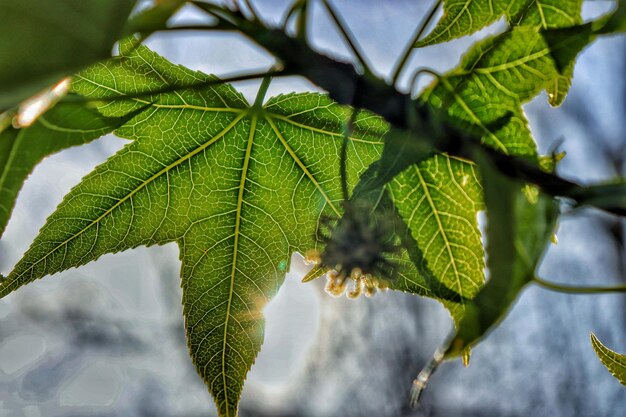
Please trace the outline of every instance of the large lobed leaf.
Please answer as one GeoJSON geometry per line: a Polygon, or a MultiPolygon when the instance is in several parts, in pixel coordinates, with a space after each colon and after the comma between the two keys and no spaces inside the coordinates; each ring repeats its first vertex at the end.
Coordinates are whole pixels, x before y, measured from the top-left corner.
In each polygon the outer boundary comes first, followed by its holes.
{"type": "MultiPolygon", "coordinates": [[[[128,42],[121,44],[122,59],[114,59],[78,74],[72,88],[88,98],[101,100],[98,110],[110,120],[130,119],[114,133],[134,141],[97,168],[66,196],[23,258],[0,287],[0,297],[38,278],[93,261],[102,255],[140,246],[177,242],[180,248],[184,313],[191,356],[214,397],[221,415],[235,415],[244,379],[263,341],[262,307],[277,290],[284,277],[292,253],[318,246],[315,234],[322,218],[342,214],[339,153],[350,110],[319,94],[294,94],[272,98],[261,109],[250,105],[229,85],[199,88],[201,82],[215,83],[215,78],[170,63],[147,49],[128,42]],[[151,95],[145,91],[162,91],[151,95]]],[[[475,215],[482,205],[480,188],[472,164],[440,155],[398,178],[389,188],[402,215],[410,220],[414,251],[393,256],[400,270],[392,283],[394,288],[439,299],[449,308],[455,320],[463,316],[463,306],[482,285],[482,248],[475,215]],[[418,187],[414,192],[403,187],[418,187]]],[[[379,118],[362,111],[356,121],[348,148],[348,182],[351,189],[365,169],[381,156],[387,124],[379,118]]]]}
{"type": "MultiPolygon", "coordinates": [[[[243,97],[227,84],[203,89],[184,90],[103,104],[98,109],[107,117],[118,117],[143,109],[126,124],[116,130],[117,135],[134,140],[82,180],[52,214],[26,254],[0,286],[0,297],[40,277],[87,263],[103,255],[139,246],[176,242],[180,248],[184,312],[189,348],[195,365],[214,396],[221,416],[235,415],[244,379],[260,348],[263,338],[262,308],[279,287],[288,268],[292,251],[303,252],[316,245],[315,232],[321,217],[341,213],[338,151],[348,110],[332,103],[327,97],[317,94],[294,94],[270,99],[262,109],[250,107],[243,97]]],[[[78,76],[73,89],[91,98],[119,97],[153,89],[212,80],[212,77],[171,64],[142,46],[136,49],[127,44],[121,46],[125,57],[89,69],[78,76]]],[[[364,113],[357,119],[347,154],[350,159],[349,182],[353,185],[362,171],[380,156],[386,124],[380,118],[364,113]]]]}

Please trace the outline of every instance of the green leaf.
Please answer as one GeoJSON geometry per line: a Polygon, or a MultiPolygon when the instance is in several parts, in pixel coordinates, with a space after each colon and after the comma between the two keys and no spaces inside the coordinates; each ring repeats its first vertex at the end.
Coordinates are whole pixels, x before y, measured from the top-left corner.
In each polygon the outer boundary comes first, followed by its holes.
{"type": "MultiPolygon", "coordinates": [[[[390,288],[437,299],[447,307],[454,318],[459,318],[462,311],[462,305],[468,301],[467,297],[452,289],[444,282],[445,276],[436,274],[430,267],[427,259],[414,237],[409,227],[394,204],[391,193],[387,186],[389,171],[379,169],[387,163],[393,169],[405,166],[402,158],[397,159],[397,165],[385,160],[385,153],[391,154],[394,150],[398,152],[406,152],[415,156],[424,150],[421,146],[414,147],[405,142],[405,135],[400,135],[392,129],[385,137],[385,145],[382,158],[371,165],[360,177],[359,183],[355,186],[349,203],[354,207],[367,207],[369,211],[363,214],[373,218],[377,218],[393,228],[395,244],[405,250],[387,256],[393,267],[392,275],[388,281],[390,288]],[[389,140],[397,135],[399,140],[389,140]]],[[[426,159],[427,155],[422,155],[421,159],[426,159]]]]}
{"type": "Polygon", "coordinates": [[[548,87],[557,75],[549,48],[541,35],[529,28],[517,28],[511,31],[484,40],[478,43],[466,54],[459,67],[444,75],[422,94],[421,99],[437,109],[445,109],[450,117],[462,125],[470,124],[479,128],[482,132],[484,142],[501,151],[519,156],[532,156],[536,154],[536,147],[521,107],[522,103],[531,99],[543,89],[548,87]],[[508,123],[502,124],[497,122],[508,116],[508,123]]]}
{"type": "Polygon", "coordinates": [[[598,34],[608,34],[621,33],[626,32],[626,1],[622,0],[618,0],[618,6],[614,13],[611,14],[606,21],[598,30],[598,34]]]}
{"type": "Polygon", "coordinates": [[[620,2],[616,11],[586,24],[578,24],[566,27],[542,30],[541,33],[550,49],[550,53],[555,62],[558,72],[551,87],[548,91],[551,104],[556,105],[561,104],[570,86],[576,57],[584,48],[596,39],[598,35],[609,35],[626,31],[626,3],[620,2]]]}
{"type": "Polygon", "coordinates": [[[541,194],[531,199],[523,190],[523,186],[501,174],[483,152],[476,148],[475,156],[480,168],[487,212],[486,249],[488,254],[487,263],[490,273],[490,278],[475,298],[466,307],[465,313],[446,352],[447,357],[458,356],[485,336],[505,315],[523,287],[532,280],[538,263],[552,235],[557,213],[557,205],[551,197],[541,194]]]}
{"type": "Polygon", "coordinates": [[[444,0],[444,13],[432,32],[423,39],[417,42],[416,47],[420,47],[449,41],[453,39],[471,34],[494,22],[503,16],[513,26],[527,26],[548,28],[573,25],[579,23],[582,0],[444,0]]]}
{"type": "MultiPolygon", "coordinates": [[[[478,43],[465,61],[465,68],[470,60],[487,56],[492,65],[505,75],[504,80],[489,72],[484,73],[482,81],[488,84],[494,83],[496,88],[505,94],[518,93],[512,88],[520,83],[520,88],[528,88],[529,92],[534,91],[531,97],[544,88],[548,91],[550,104],[557,106],[561,104],[570,87],[573,70],[573,62],[557,74],[551,66],[540,63],[542,57],[540,48],[549,55],[549,49],[545,50],[546,45],[535,33],[540,29],[544,30],[581,24],[581,0],[534,0],[506,1],[502,0],[490,1],[468,0],[461,3],[447,2],[455,9],[444,16],[431,35],[424,39],[418,46],[445,41],[460,36],[467,35],[494,21],[504,13],[513,29],[502,35],[478,43]],[[538,72],[530,75],[534,63],[538,72]],[[537,84],[536,77],[543,78],[544,82],[537,84]],[[508,56],[509,51],[513,51],[513,56],[508,56]]],[[[519,97],[520,102],[526,100],[530,97],[519,97]]]]}
{"type": "Polygon", "coordinates": [[[120,118],[110,118],[104,117],[95,110],[68,103],[59,103],[43,115],[31,127],[20,129],[8,128],[0,134],[0,237],[3,234],[15,203],[16,198],[25,180],[32,170],[43,158],[66,148],[86,143],[112,131],[127,121],[128,117],[120,118]]]}
{"type": "MultiPolygon", "coordinates": [[[[542,37],[532,28],[518,28],[478,43],[464,58],[460,66],[441,78],[420,98],[437,109],[446,109],[447,114],[460,126],[470,126],[482,135],[483,142],[503,152],[525,157],[530,160],[536,160],[536,147],[521,108],[522,102],[529,100],[547,85],[555,71],[550,52],[542,37]]],[[[428,266],[444,286],[470,300],[477,294],[483,283],[483,249],[477,224],[477,214],[483,208],[482,192],[474,166],[466,161],[440,155],[408,168],[389,185],[393,200],[400,214],[407,224],[428,266]]],[[[447,302],[447,306],[457,321],[464,315],[464,305],[447,302]]]]}
{"type": "MultiPolygon", "coordinates": [[[[220,416],[235,416],[243,383],[263,341],[263,307],[282,283],[293,251],[305,252],[316,245],[315,233],[321,217],[342,213],[338,155],[350,110],[332,103],[327,96],[310,93],[274,97],[261,108],[252,107],[229,84],[204,88],[184,89],[143,98],[103,102],[98,109],[108,117],[120,117],[147,105],[147,109],[116,130],[117,135],[134,140],[76,185],[47,221],[34,243],[0,287],[0,297],[43,276],[88,263],[102,255],[136,247],[177,242],[180,251],[184,314],[189,348],[194,363],[216,401],[220,416]]],[[[210,76],[174,65],[144,47],[133,48],[132,41],[120,47],[126,59],[115,59],[86,70],[77,77],[76,90],[90,98],[121,97],[150,89],[215,79],[210,76]]],[[[368,165],[380,157],[386,124],[380,119],[362,111],[356,121],[348,148],[348,180],[351,187],[368,165]]]]}
{"type": "Polygon", "coordinates": [[[511,22],[515,26],[531,26],[545,29],[572,26],[582,22],[581,12],[583,0],[529,0],[526,10],[519,16],[520,20],[511,22]]]}
{"type": "Polygon", "coordinates": [[[9,108],[69,75],[100,60],[110,57],[113,45],[122,33],[126,21],[135,4],[135,0],[18,0],[0,0],[0,39],[4,40],[0,45],[0,56],[3,60],[0,70],[0,110],[9,108]]]}
{"type": "Polygon", "coordinates": [[[590,335],[591,343],[596,354],[606,368],[610,371],[613,376],[619,380],[621,384],[626,385],[626,355],[622,355],[609,349],[601,343],[597,337],[592,332],[590,335]]]}
{"type": "MultiPolygon", "coordinates": [[[[409,227],[412,236],[421,252],[423,265],[420,269],[432,271],[441,286],[428,285],[432,292],[452,291],[462,298],[457,302],[442,300],[451,313],[452,317],[457,321],[463,316],[465,301],[473,298],[484,282],[483,267],[483,249],[477,222],[477,215],[482,207],[482,191],[473,165],[465,161],[441,155],[437,155],[419,164],[410,166],[388,184],[391,197],[400,215],[409,227]]],[[[411,280],[403,280],[393,284],[393,288],[416,293],[415,284],[411,280]]]]}
{"type": "Polygon", "coordinates": [[[156,2],[153,6],[135,15],[129,22],[127,30],[129,33],[140,32],[144,34],[144,37],[155,31],[165,28],[169,19],[185,4],[187,0],[161,0],[156,2]]]}

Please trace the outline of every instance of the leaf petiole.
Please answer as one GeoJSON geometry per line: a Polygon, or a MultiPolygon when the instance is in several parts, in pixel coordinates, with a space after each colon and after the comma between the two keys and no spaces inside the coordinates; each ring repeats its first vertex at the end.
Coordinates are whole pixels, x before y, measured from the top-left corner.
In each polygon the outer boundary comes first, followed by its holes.
{"type": "Polygon", "coordinates": [[[264,99],[272,80],[272,75],[266,75],[263,79],[257,93],[253,107],[255,109],[262,109],[264,99]]]}
{"type": "Polygon", "coordinates": [[[609,287],[611,286],[602,286],[596,287],[592,286],[586,287],[582,287],[558,284],[553,282],[547,281],[537,277],[533,277],[531,281],[536,284],[546,289],[557,292],[572,294],[592,294],[615,293],[626,293],[626,285],[609,287]]]}

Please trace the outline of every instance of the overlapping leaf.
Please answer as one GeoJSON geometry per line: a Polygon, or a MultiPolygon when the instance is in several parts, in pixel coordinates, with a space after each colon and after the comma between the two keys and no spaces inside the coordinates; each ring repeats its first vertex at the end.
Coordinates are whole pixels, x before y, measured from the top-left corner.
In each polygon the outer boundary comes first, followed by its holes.
{"type": "MultiPolygon", "coordinates": [[[[420,98],[435,108],[445,110],[454,122],[478,131],[484,142],[503,152],[536,160],[536,147],[520,105],[544,89],[548,90],[552,104],[558,104],[566,91],[547,42],[538,31],[538,27],[550,27],[575,23],[580,20],[580,1],[565,2],[557,6],[549,2],[532,2],[525,7],[521,2],[489,2],[472,1],[463,3],[467,13],[481,8],[480,19],[471,21],[475,25],[484,25],[504,13],[519,26],[499,35],[478,42],[464,57],[459,67],[440,78],[420,98]]],[[[429,266],[444,284],[469,300],[475,296],[483,282],[483,251],[477,224],[477,212],[482,209],[481,190],[474,167],[466,162],[440,155],[405,170],[390,186],[394,202],[408,225],[429,266]]],[[[434,41],[433,36],[450,36],[455,33],[451,28],[447,35],[441,33],[441,23],[453,15],[449,13],[425,42],[434,41]]],[[[456,319],[463,315],[463,304],[450,308],[456,319]]],[[[470,14],[457,18],[457,25],[470,14]]],[[[469,27],[463,34],[477,29],[469,27]]]]}
{"type": "MultiPolygon", "coordinates": [[[[245,377],[262,343],[263,327],[262,308],[284,279],[292,251],[305,251],[315,245],[315,230],[322,215],[338,215],[341,211],[338,151],[348,110],[332,103],[326,96],[311,94],[280,96],[270,100],[263,109],[253,108],[230,86],[185,90],[104,104],[99,109],[108,117],[118,117],[148,106],[115,133],[134,141],[92,172],[66,196],[23,258],[0,287],[0,296],[38,278],[87,263],[103,255],[139,246],[177,242],[180,248],[184,312],[189,346],[194,362],[215,398],[221,415],[234,416],[245,377]]],[[[97,66],[81,74],[73,88],[90,97],[128,96],[144,90],[212,80],[209,76],[171,64],[143,47],[130,51],[123,47],[126,58],[97,66]]],[[[353,185],[362,171],[380,155],[386,125],[378,118],[365,114],[358,118],[349,147],[350,168],[349,181],[353,185]]]]}
{"type": "MultiPolygon", "coordinates": [[[[393,201],[398,211],[410,229],[411,234],[423,256],[423,266],[419,269],[428,269],[436,276],[442,287],[437,290],[452,290],[460,296],[459,302],[443,301],[457,322],[463,315],[465,302],[473,298],[483,284],[483,249],[477,222],[477,214],[482,208],[482,191],[473,165],[467,162],[442,155],[438,155],[419,164],[410,166],[387,185],[393,201]]],[[[401,281],[394,284],[394,288],[414,292],[411,281],[401,281]]]]}
{"type": "Polygon", "coordinates": [[[129,15],[135,4],[135,0],[19,0],[0,0],[0,38],[4,40],[0,45],[0,55],[2,62],[0,69],[0,111],[9,108],[72,73],[98,61],[110,57],[113,44],[120,36],[129,15]]]}
{"type": "MultiPolygon", "coordinates": [[[[481,42],[469,52],[458,69],[454,70],[439,80],[421,98],[433,107],[447,109],[448,115],[460,124],[473,126],[482,134],[484,142],[506,153],[532,158],[536,158],[536,147],[521,108],[521,102],[534,96],[545,86],[548,79],[544,74],[555,69],[540,35],[533,30],[522,28],[481,42]],[[529,35],[535,42],[526,42],[529,35]]],[[[423,252],[428,265],[445,285],[467,299],[473,299],[484,282],[483,265],[483,249],[477,223],[478,212],[483,208],[482,193],[475,167],[467,162],[439,155],[406,170],[390,184],[394,203],[412,231],[412,235],[423,252]]],[[[463,304],[449,307],[457,321],[463,314],[463,304]]]]}
{"type": "Polygon", "coordinates": [[[599,358],[606,368],[610,371],[613,376],[619,380],[621,384],[626,385],[626,356],[613,351],[602,344],[596,336],[592,333],[590,336],[593,348],[599,358]]]}
{"type": "Polygon", "coordinates": [[[430,34],[418,42],[416,46],[420,47],[449,41],[453,39],[471,34],[494,22],[503,16],[513,26],[529,26],[545,28],[568,26],[580,23],[580,12],[582,0],[444,0],[444,14],[430,34]]]}
{"type": "MultiPolygon", "coordinates": [[[[492,65],[501,71],[509,70],[509,84],[498,79],[499,85],[494,86],[507,94],[511,93],[510,88],[518,83],[525,87],[533,86],[534,94],[545,88],[549,95],[550,104],[561,105],[570,86],[573,69],[573,63],[557,71],[550,65],[543,63],[536,69],[544,73],[528,74],[525,67],[527,63],[538,60],[545,54],[550,60],[550,51],[544,40],[536,33],[542,30],[573,26],[581,23],[581,0],[555,1],[551,0],[490,1],[476,0],[469,0],[459,3],[446,2],[446,7],[454,7],[454,11],[448,10],[433,32],[422,41],[418,46],[434,43],[469,34],[494,20],[504,13],[512,27],[511,32],[478,43],[469,55],[474,57],[487,54],[492,65]],[[462,25],[456,30],[451,30],[455,25],[462,25]],[[512,49],[514,58],[507,55],[512,49]],[[537,77],[542,78],[542,83],[537,83],[537,77]]],[[[492,76],[483,77],[483,82],[489,84],[494,81],[492,76]]],[[[515,116],[519,117],[521,111],[515,108],[515,116]]],[[[531,97],[519,97],[520,102],[531,97]]]]}
{"type": "Polygon", "coordinates": [[[557,205],[552,197],[541,194],[531,197],[524,193],[522,185],[504,176],[493,165],[477,148],[476,159],[479,165],[483,180],[487,218],[486,238],[490,279],[473,300],[466,307],[466,312],[445,354],[451,356],[462,355],[470,347],[483,337],[503,318],[523,287],[531,281],[552,234],[557,213],[557,205]]]}
{"type": "Polygon", "coordinates": [[[579,22],[575,25],[557,28],[549,28],[540,32],[550,49],[550,55],[554,59],[558,73],[554,80],[552,89],[547,89],[551,93],[550,102],[561,103],[570,86],[576,57],[583,49],[601,35],[609,35],[626,31],[626,5],[625,1],[620,1],[615,11],[590,22],[583,24],[579,22]]]}

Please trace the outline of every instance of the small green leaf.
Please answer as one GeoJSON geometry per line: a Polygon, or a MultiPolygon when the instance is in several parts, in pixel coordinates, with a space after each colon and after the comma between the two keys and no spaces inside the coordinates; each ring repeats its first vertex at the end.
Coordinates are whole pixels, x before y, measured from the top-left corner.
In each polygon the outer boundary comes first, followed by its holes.
{"type": "Polygon", "coordinates": [[[590,335],[591,343],[596,354],[604,365],[611,373],[614,377],[618,379],[621,384],[626,386],[626,355],[622,355],[609,349],[601,343],[597,337],[592,332],[590,335]]]}
{"type": "Polygon", "coordinates": [[[325,269],[318,266],[314,266],[302,279],[302,282],[305,283],[312,281],[323,276],[327,272],[325,269]]]}
{"type": "Polygon", "coordinates": [[[626,31],[626,3],[620,2],[617,11],[585,24],[578,24],[566,27],[547,29],[540,32],[549,47],[551,56],[555,62],[558,74],[547,88],[550,104],[557,106],[561,104],[570,86],[576,57],[584,48],[596,39],[598,35],[608,35],[626,31]]]}
{"type": "Polygon", "coordinates": [[[156,2],[152,7],[142,11],[131,18],[128,24],[127,31],[129,33],[139,32],[148,35],[155,31],[165,28],[169,19],[185,4],[187,0],[161,0],[156,2]]]}
{"type": "Polygon", "coordinates": [[[0,39],[4,39],[0,46],[0,55],[3,61],[0,67],[0,110],[11,108],[23,100],[79,70],[100,60],[110,57],[113,45],[122,33],[128,17],[135,4],[135,0],[4,0],[0,0],[0,39]]]}
{"type": "MultiPolygon", "coordinates": [[[[379,168],[387,162],[392,170],[401,168],[409,160],[397,159],[398,165],[385,159],[385,153],[391,154],[393,149],[398,152],[405,151],[420,160],[427,160],[430,152],[422,153],[419,146],[415,148],[409,145],[403,140],[395,140],[389,136],[393,129],[385,138],[385,146],[382,158],[371,165],[360,177],[360,182],[355,186],[349,204],[368,207],[372,216],[376,216],[387,224],[392,225],[397,246],[406,249],[389,255],[388,259],[393,266],[392,275],[388,281],[390,288],[437,299],[447,307],[455,319],[459,319],[463,304],[468,301],[467,294],[462,294],[447,286],[445,274],[438,274],[430,268],[427,258],[415,239],[411,230],[393,202],[388,182],[389,170],[379,168]]],[[[404,134],[399,137],[409,140],[404,134]]],[[[415,167],[415,162],[406,165],[415,167]]]]}
{"type": "Polygon", "coordinates": [[[523,191],[522,186],[500,173],[482,151],[476,148],[475,157],[480,167],[487,211],[487,231],[486,235],[487,263],[490,273],[489,280],[473,300],[466,306],[465,313],[446,352],[447,357],[462,355],[465,349],[474,345],[502,320],[524,286],[532,280],[537,266],[553,232],[557,211],[557,205],[551,197],[541,194],[537,198],[529,199],[523,191]]]}
{"type": "Polygon", "coordinates": [[[522,103],[531,99],[543,89],[548,87],[557,75],[553,60],[550,55],[550,50],[543,37],[531,28],[517,28],[511,31],[483,40],[473,46],[463,58],[460,65],[434,82],[432,86],[423,93],[421,99],[436,108],[445,110],[451,118],[461,125],[473,125],[481,131],[483,142],[505,153],[522,156],[536,156],[536,147],[521,107],[522,103]],[[504,119],[509,121],[503,124],[498,121],[504,119]]]}
{"type": "Polygon", "coordinates": [[[15,201],[24,181],[36,165],[45,157],[69,147],[83,144],[109,133],[126,122],[129,118],[108,118],[103,116],[95,110],[70,103],[59,103],[43,115],[31,127],[19,129],[9,128],[0,133],[0,236],[2,236],[12,211],[15,201]]]}
{"type": "Polygon", "coordinates": [[[459,1],[451,0],[444,0],[444,14],[431,33],[417,43],[416,48],[449,41],[453,39],[471,34],[483,28],[504,16],[511,26],[525,26],[549,28],[573,25],[579,23],[582,0],[463,0],[459,1]]]}
{"type": "MultiPolygon", "coordinates": [[[[495,89],[511,97],[520,93],[515,87],[528,90],[516,99],[524,101],[542,89],[547,89],[550,103],[555,106],[560,105],[569,89],[573,72],[573,63],[563,68],[562,73],[555,73],[552,66],[541,62],[550,52],[536,34],[540,30],[573,26],[581,23],[581,0],[526,0],[514,2],[500,0],[492,1],[467,0],[461,8],[459,3],[453,3],[457,14],[444,15],[440,23],[449,18],[457,25],[466,20],[479,28],[493,21],[504,13],[513,28],[509,31],[490,40],[480,41],[468,55],[470,61],[479,59],[484,60],[486,54],[495,71],[484,68],[480,69],[482,73],[481,81],[485,84],[485,90],[491,90],[490,84],[494,84],[495,89]],[[499,71],[504,77],[497,77],[499,71]],[[541,78],[542,82],[538,83],[536,78],[541,78]],[[507,55],[512,51],[512,57],[507,55]]],[[[423,42],[434,41],[431,37],[438,33],[448,40],[444,35],[456,33],[455,37],[471,33],[469,27],[464,31],[446,31],[439,33],[443,28],[438,26],[423,42]]],[[[466,57],[463,67],[467,68],[471,66],[466,57]]]]}

